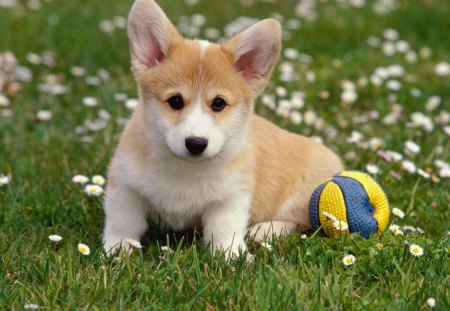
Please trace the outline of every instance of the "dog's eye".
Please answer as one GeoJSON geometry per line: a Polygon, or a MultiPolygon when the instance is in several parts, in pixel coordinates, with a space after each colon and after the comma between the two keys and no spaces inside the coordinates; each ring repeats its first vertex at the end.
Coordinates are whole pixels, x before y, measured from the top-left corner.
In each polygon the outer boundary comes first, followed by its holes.
{"type": "Polygon", "coordinates": [[[211,107],[214,112],[219,112],[223,110],[226,106],[227,105],[226,101],[223,98],[217,97],[213,100],[211,107]]]}
{"type": "Polygon", "coordinates": [[[168,99],[168,102],[171,108],[175,110],[179,110],[183,109],[184,105],[183,99],[181,95],[174,95],[168,99]]]}

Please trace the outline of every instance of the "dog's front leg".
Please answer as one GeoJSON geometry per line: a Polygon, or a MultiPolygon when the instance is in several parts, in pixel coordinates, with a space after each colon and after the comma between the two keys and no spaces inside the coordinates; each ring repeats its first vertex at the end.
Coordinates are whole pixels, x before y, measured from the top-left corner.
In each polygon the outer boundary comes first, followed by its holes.
{"type": "Polygon", "coordinates": [[[113,253],[118,247],[122,247],[128,251],[131,251],[130,244],[125,240],[128,238],[139,241],[144,234],[148,227],[146,218],[147,212],[144,199],[129,188],[122,186],[116,186],[107,188],[104,207],[106,219],[105,220],[105,226],[103,234],[104,247],[105,251],[109,254],[113,253]]]}
{"type": "Polygon", "coordinates": [[[223,202],[214,205],[208,208],[202,216],[203,236],[205,243],[210,245],[213,255],[217,249],[224,252],[226,257],[238,256],[240,252],[244,252],[247,248],[244,239],[246,233],[246,229],[249,217],[250,201],[250,196],[246,193],[242,193],[223,202]]]}

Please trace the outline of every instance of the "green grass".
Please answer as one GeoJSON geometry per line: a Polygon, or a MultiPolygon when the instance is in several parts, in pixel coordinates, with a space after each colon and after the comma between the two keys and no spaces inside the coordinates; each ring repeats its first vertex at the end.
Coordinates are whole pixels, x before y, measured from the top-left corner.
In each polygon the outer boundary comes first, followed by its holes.
{"type": "MultiPolygon", "coordinates": [[[[435,128],[431,133],[407,126],[411,112],[420,111],[434,118],[450,108],[450,77],[439,77],[434,72],[435,63],[450,60],[448,0],[397,1],[398,8],[382,17],[373,13],[371,0],[363,9],[344,6],[332,0],[318,1],[316,22],[303,21],[300,30],[290,30],[291,37],[282,44],[314,57],[311,65],[294,61],[295,70],[301,74],[301,80],[289,83],[279,81],[277,68],[267,93],[273,93],[275,86],[283,86],[289,91],[304,91],[306,106],[299,111],[313,110],[325,120],[326,129],[322,130],[303,124],[296,126],[259,104],[258,113],[295,132],[319,136],[343,157],[350,151],[356,152],[354,159],[345,159],[347,168],[365,170],[368,163],[375,163],[383,171],[376,177],[387,192],[391,205],[406,211],[405,219],[393,218],[393,223],[423,228],[426,234],[410,233],[399,237],[387,231],[381,238],[362,239],[358,236],[348,236],[332,239],[310,232],[305,240],[296,234],[273,241],[271,251],[248,242],[256,260],[249,264],[242,258],[227,264],[223,258],[211,256],[197,233],[162,232],[154,225],[145,236],[143,256],[136,252],[120,261],[103,258],[101,248],[103,215],[101,199],[87,197],[79,186],[70,182],[74,174],[106,174],[106,169],[123,127],[114,121],[131,113],[112,97],[117,92],[136,98],[136,89],[129,70],[129,52],[125,29],[118,29],[112,34],[103,33],[98,26],[100,20],[126,15],[132,1],[79,1],[42,1],[41,10],[33,11],[24,5],[13,8],[0,7],[0,53],[12,51],[21,64],[33,72],[33,81],[22,83],[23,89],[16,95],[8,91],[8,84],[1,90],[11,101],[12,118],[0,118],[0,173],[11,176],[11,182],[0,189],[0,309],[23,309],[26,304],[34,303],[45,309],[157,309],[260,310],[273,309],[414,310],[427,309],[425,302],[430,297],[436,298],[436,310],[450,310],[449,180],[441,177],[438,183],[403,171],[398,163],[387,163],[373,151],[349,144],[345,141],[353,129],[362,132],[366,139],[382,137],[385,149],[404,153],[404,142],[409,139],[420,145],[422,151],[414,157],[404,156],[421,168],[430,168],[437,177],[438,170],[433,163],[436,158],[448,163],[450,144],[441,124],[434,119],[435,128]],[[340,104],[341,80],[369,77],[377,67],[400,63],[416,81],[406,82],[402,76],[402,90],[394,92],[370,84],[357,88],[359,99],[352,105],[340,104]],[[368,46],[365,40],[370,36],[381,37],[385,28],[395,28],[417,53],[425,45],[433,50],[430,58],[407,64],[403,55],[385,56],[380,49],[368,46]],[[104,130],[80,134],[74,130],[88,118],[95,119],[100,108],[107,111],[113,116],[104,130]],[[97,86],[86,85],[83,77],[75,77],[70,73],[73,66],[83,66],[91,77],[100,69],[107,69],[111,78],[97,86]],[[54,96],[38,91],[36,86],[52,73],[69,90],[65,95],[54,96]],[[40,53],[52,50],[57,56],[55,66],[33,65],[26,61],[27,52],[40,53]],[[381,120],[392,108],[389,96],[397,93],[395,101],[404,108],[399,121],[393,125],[385,125],[381,120]],[[425,102],[430,95],[440,95],[442,104],[432,112],[425,111],[425,102]],[[352,121],[355,116],[367,115],[376,110],[382,117],[359,124],[352,121]],[[424,248],[424,256],[416,258],[408,252],[408,243],[416,243],[424,248]],[[41,109],[52,110],[53,116],[49,122],[38,121],[35,114],[41,109]],[[87,108],[81,103],[84,96],[94,96],[100,101],[97,107],[87,108]],[[357,260],[354,265],[345,268],[341,259],[347,254],[354,254],[357,260]],[[90,256],[82,256],[77,250],[77,243],[87,243],[91,249],[90,256]],[[60,243],[50,243],[48,235],[57,233],[65,237],[60,243]],[[307,82],[305,76],[308,71],[315,72],[315,82],[307,82]],[[327,89],[331,97],[322,100],[317,93],[327,89]],[[420,88],[421,96],[412,97],[410,88],[420,88]],[[166,254],[159,248],[168,244],[174,251],[166,254]],[[391,176],[390,171],[398,172],[403,178],[399,181],[391,176]],[[83,142],[83,136],[90,136],[92,143],[83,142]],[[341,66],[332,66],[335,59],[341,60],[341,66]],[[383,248],[377,250],[376,243],[383,243],[383,248]]],[[[244,7],[237,1],[202,1],[191,8],[175,0],[160,2],[173,22],[181,16],[202,13],[207,17],[206,26],[220,29],[239,16],[266,18],[276,11],[287,20],[295,17],[293,9],[298,1],[255,2],[252,7],[244,7]]]]}

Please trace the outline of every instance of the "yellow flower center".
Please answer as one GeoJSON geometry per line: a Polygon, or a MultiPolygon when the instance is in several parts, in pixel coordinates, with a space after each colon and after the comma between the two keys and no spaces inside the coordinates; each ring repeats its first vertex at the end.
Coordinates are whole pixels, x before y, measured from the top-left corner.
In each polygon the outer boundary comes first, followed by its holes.
{"type": "Polygon", "coordinates": [[[80,252],[85,253],[86,253],[86,248],[82,247],[80,247],[80,252]]]}

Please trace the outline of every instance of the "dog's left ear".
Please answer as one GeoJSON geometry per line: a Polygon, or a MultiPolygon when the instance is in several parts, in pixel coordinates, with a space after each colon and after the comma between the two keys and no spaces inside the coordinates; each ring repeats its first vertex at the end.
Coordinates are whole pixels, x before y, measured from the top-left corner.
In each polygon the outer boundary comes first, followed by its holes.
{"type": "Polygon", "coordinates": [[[265,19],[255,24],[249,28],[233,37],[222,45],[222,49],[229,52],[233,55],[233,60],[235,68],[245,79],[253,91],[257,94],[263,91],[269,79],[273,69],[279,58],[281,47],[281,39],[282,35],[280,23],[273,19],[265,19]]]}

